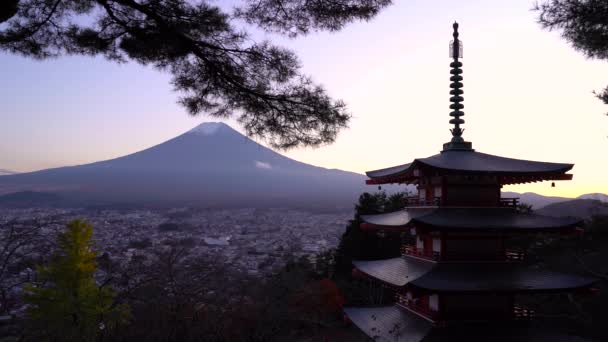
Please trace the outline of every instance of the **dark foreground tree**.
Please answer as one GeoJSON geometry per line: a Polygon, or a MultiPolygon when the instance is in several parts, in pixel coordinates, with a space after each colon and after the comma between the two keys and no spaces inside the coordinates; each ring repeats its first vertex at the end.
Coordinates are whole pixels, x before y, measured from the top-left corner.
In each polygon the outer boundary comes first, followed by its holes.
{"type": "Polygon", "coordinates": [[[101,55],[119,63],[130,59],[172,73],[175,89],[183,94],[180,101],[192,115],[203,112],[216,117],[236,116],[243,125],[248,135],[265,139],[273,146],[281,148],[318,145],[333,142],[339,130],[347,125],[350,117],[343,102],[331,98],[323,88],[301,73],[298,59],[293,52],[266,42],[255,42],[234,22],[246,22],[268,31],[293,37],[320,30],[336,31],[353,20],[369,20],[383,8],[391,4],[390,0],[244,0],[231,12],[219,7],[215,1],[206,0],[1,0],[0,5],[0,50],[40,59],[68,54],[101,55]]]}
{"type": "Polygon", "coordinates": [[[408,193],[396,193],[389,196],[384,192],[379,192],[374,194],[366,193],[360,195],[359,200],[355,207],[355,214],[353,220],[350,220],[345,232],[342,235],[337,252],[336,271],[342,275],[349,274],[352,268],[352,260],[356,259],[361,260],[368,260],[381,259],[393,257],[400,255],[401,238],[398,234],[380,234],[375,231],[365,231],[359,228],[362,222],[361,215],[365,215],[376,214],[395,211],[403,208],[406,204],[408,193]]]}
{"type": "Polygon", "coordinates": [[[59,234],[57,239],[58,249],[49,264],[38,269],[39,283],[25,287],[24,301],[30,305],[28,313],[28,326],[25,334],[34,341],[94,341],[107,330],[112,330],[117,324],[126,320],[128,311],[126,306],[114,304],[114,293],[107,287],[97,285],[94,276],[96,269],[96,254],[92,248],[92,226],[82,221],[77,220],[68,224],[65,232],[59,234]]]}
{"type": "Polygon", "coordinates": [[[30,281],[31,274],[30,269],[34,267],[40,251],[48,248],[48,244],[41,231],[43,227],[54,224],[55,222],[35,219],[27,220],[10,219],[12,220],[0,223],[0,315],[10,315],[14,309],[18,306],[19,289],[26,283],[30,281]]]}
{"type": "MultiPolygon", "coordinates": [[[[549,0],[534,7],[539,13],[539,23],[545,28],[551,30],[561,30],[563,36],[575,49],[584,53],[587,57],[604,60],[608,60],[608,1],[604,0],[549,0]]],[[[608,105],[608,86],[601,91],[595,93],[597,97],[608,105]]]]}

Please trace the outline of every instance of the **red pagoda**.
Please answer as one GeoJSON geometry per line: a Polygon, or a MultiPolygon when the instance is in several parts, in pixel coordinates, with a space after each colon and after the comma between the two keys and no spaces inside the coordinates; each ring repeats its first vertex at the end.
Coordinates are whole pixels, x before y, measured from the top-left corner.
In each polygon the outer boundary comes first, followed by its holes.
{"type": "Polygon", "coordinates": [[[530,322],[534,313],[518,301],[519,296],[558,292],[567,293],[588,291],[597,279],[588,277],[554,272],[532,267],[526,263],[526,255],[523,251],[510,249],[509,241],[520,236],[542,233],[560,234],[577,233],[580,221],[575,219],[546,217],[517,211],[517,199],[500,198],[502,185],[545,181],[572,180],[572,164],[550,163],[507,158],[476,152],[471,143],[463,140],[463,91],[461,62],[462,46],[458,38],[458,24],[454,23],[453,40],[450,45],[451,75],[451,141],[444,144],[441,152],[430,157],[415,159],[410,163],[368,172],[367,184],[414,184],[418,190],[418,195],[408,199],[406,207],[399,211],[383,214],[362,216],[361,229],[400,233],[403,238],[401,257],[369,261],[353,261],[353,272],[387,288],[395,295],[395,304],[377,307],[348,307],[344,309],[347,318],[374,340],[407,342],[430,341],[583,341],[577,337],[532,329],[530,322]]]}

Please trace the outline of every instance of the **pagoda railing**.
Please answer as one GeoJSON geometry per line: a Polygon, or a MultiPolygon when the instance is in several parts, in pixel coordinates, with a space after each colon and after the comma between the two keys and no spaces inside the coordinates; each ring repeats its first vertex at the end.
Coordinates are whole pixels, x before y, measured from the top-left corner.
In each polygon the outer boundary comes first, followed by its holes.
{"type": "MultiPolygon", "coordinates": [[[[442,197],[435,197],[422,199],[416,196],[404,198],[406,202],[405,207],[431,206],[443,206],[442,197]]],[[[515,209],[519,203],[519,198],[500,198],[498,205],[500,207],[507,208],[511,208],[515,209]]],[[[467,204],[457,205],[458,206],[472,206],[477,207],[492,206],[485,202],[480,202],[468,203],[467,204]]]]}
{"type": "Polygon", "coordinates": [[[515,209],[519,203],[519,198],[500,198],[499,205],[500,203],[500,207],[514,208],[515,209]]]}
{"type": "Polygon", "coordinates": [[[479,262],[484,261],[493,262],[497,261],[518,262],[523,262],[526,258],[526,252],[522,250],[511,249],[507,249],[503,251],[497,251],[494,253],[473,253],[460,251],[456,252],[450,252],[444,253],[444,261],[474,261],[479,262]]]}
{"type": "Polygon", "coordinates": [[[413,312],[425,317],[434,322],[439,321],[440,317],[440,312],[433,310],[426,306],[420,304],[420,299],[409,299],[405,296],[401,294],[397,294],[397,305],[398,305],[413,312]]]}
{"type": "Polygon", "coordinates": [[[477,253],[457,252],[452,252],[444,253],[442,259],[442,253],[436,251],[428,250],[411,245],[404,245],[401,246],[401,254],[404,256],[411,256],[436,261],[442,260],[443,261],[481,261],[494,262],[498,261],[517,262],[523,262],[526,258],[526,253],[524,250],[512,249],[507,249],[503,251],[498,251],[495,253],[485,253],[481,254],[477,253]]]}
{"type": "Polygon", "coordinates": [[[527,254],[525,250],[513,249],[506,249],[505,252],[505,257],[507,261],[519,262],[523,262],[526,258],[527,254]]]}
{"type": "Polygon", "coordinates": [[[514,305],[513,308],[513,318],[517,320],[528,320],[533,318],[535,314],[534,310],[532,310],[526,307],[519,305],[514,305]]]}
{"type": "Polygon", "coordinates": [[[412,196],[414,197],[409,197],[405,198],[406,202],[406,207],[427,206],[440,206],[441,204],[441,197],[433,197],[429,199],[422,199],[417,196],[412,196]]]}
{"type": "Polygon", "coordinates": [[[401,245],[401,254],[404,255],[417,257],[425,259],[437,261],[441,259],[441,254],[435,251],[427,250],[410,245],[401,245]]]}

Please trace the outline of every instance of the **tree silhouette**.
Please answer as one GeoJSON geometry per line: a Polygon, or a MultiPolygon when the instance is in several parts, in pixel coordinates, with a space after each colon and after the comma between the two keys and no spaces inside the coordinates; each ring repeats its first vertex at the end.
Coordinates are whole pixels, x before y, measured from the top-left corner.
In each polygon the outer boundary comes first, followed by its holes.
{"type": "Polygon", "coordinates": [[[362,222],[361,215],[380,214],[378,213],[392,212],[401,209],[405,206],[407,200],[408,194],[404,192],[392,194],[389,197],[384,191],[372,194],[368,193],[364,193],[360,195],[358,202],[355,206],[355,213],[354,217],[349,223],[341,238],[337,251],[336,270],[342,274],[349,274],[352,269],[352,260],[368,260],[383,259],[393,257],[400,255],[401,237],[397,234],[388,234],[384,236],[379,235],[376,231],[365,231],[360,228],[362,222]]]}
{"type": "Polygon", "coordinates": [[[25,288],[24,301],[30,305],[28,313],[28,321],[31,325],[28,330],[28,335],[32,335],[33,340],[62,341],[95,341],[98,336],[106,330],[125,320],[128,312],[126,307],[114,305],[114,293],[107,287],[97,285],[94,278],[96,270],[96,255],[91,242],[93,227],[84,221],[76,220],[68,224],[65,232],[59,234],[57,240],[59,249],[48,265],[39,267],[38,271],[40,283],[36,285],[31,284],[25,288]]]}
{"type": "Polygon", "coordinates": [[[245,22],[269,31],[292,37],[319,30],[336,31],[353,20],[368,20],[389,4],[391,0],[242,0],[240,5],[231,13],[208,0],[1,0],[0,5],[0,50],[40,59],[69,54],[100,55],[117,62],[132,60],[170,72],[175,89],[183,94],[179,101],[193,115],[203,112],[216,117],[236,117],[243,125],[248,135],[265,139],[274,147],[316,146],[334,141],[339,130],[347,126],[350,116],[343,101],[332,99],[322,87],[300,72],[300,64],[295,53],[265,41],[255,43],[242,28],[235,26],[236,22],[245,22]]]}
{"type": "MultiPolygon", "coordinates": [[[[550,0],[535,6],[535,10],[539,12],[539,16],[538,20],[542,27],[551,30],[561,30],[563,36],[575,49],[584,53],[587,57],[604,60],[608,60],[608,3],[604,0],[550,0]]],[[[599,92],[594,92],[596,96],[606,104],[608,104],[608,87],[599,92]]]]}

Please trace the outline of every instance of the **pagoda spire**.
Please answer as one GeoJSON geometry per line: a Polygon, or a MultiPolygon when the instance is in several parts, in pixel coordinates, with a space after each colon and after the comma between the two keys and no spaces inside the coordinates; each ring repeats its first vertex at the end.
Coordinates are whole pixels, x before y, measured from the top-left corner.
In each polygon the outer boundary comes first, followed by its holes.
{"type": "Polygon", "coordinates": [[[454,128],[450,129],[452,135],[451,142],[444,144],[444,150],[471,150],[471,142],[465,142],[462,136],[464,129],[459,126],[466,122],[461,118],[465,113],[461,110],[465,107],[462,103],[464,100],[463,96],[462,69],[461,70],[462,64],[458,59],[463,57],[463,53],[462,42],[458,39],[459,35],[458,28],[459,26],[457,22],[454,22],[453,27],[453,39],[450,43],[450,57],[454,59],[450,64],[451,69],[450,86],[450,94],[452,95],[450,98],[450,109],[452,109],[449,115],[453,118],[448,122],[454,125],[454,128]]]}

